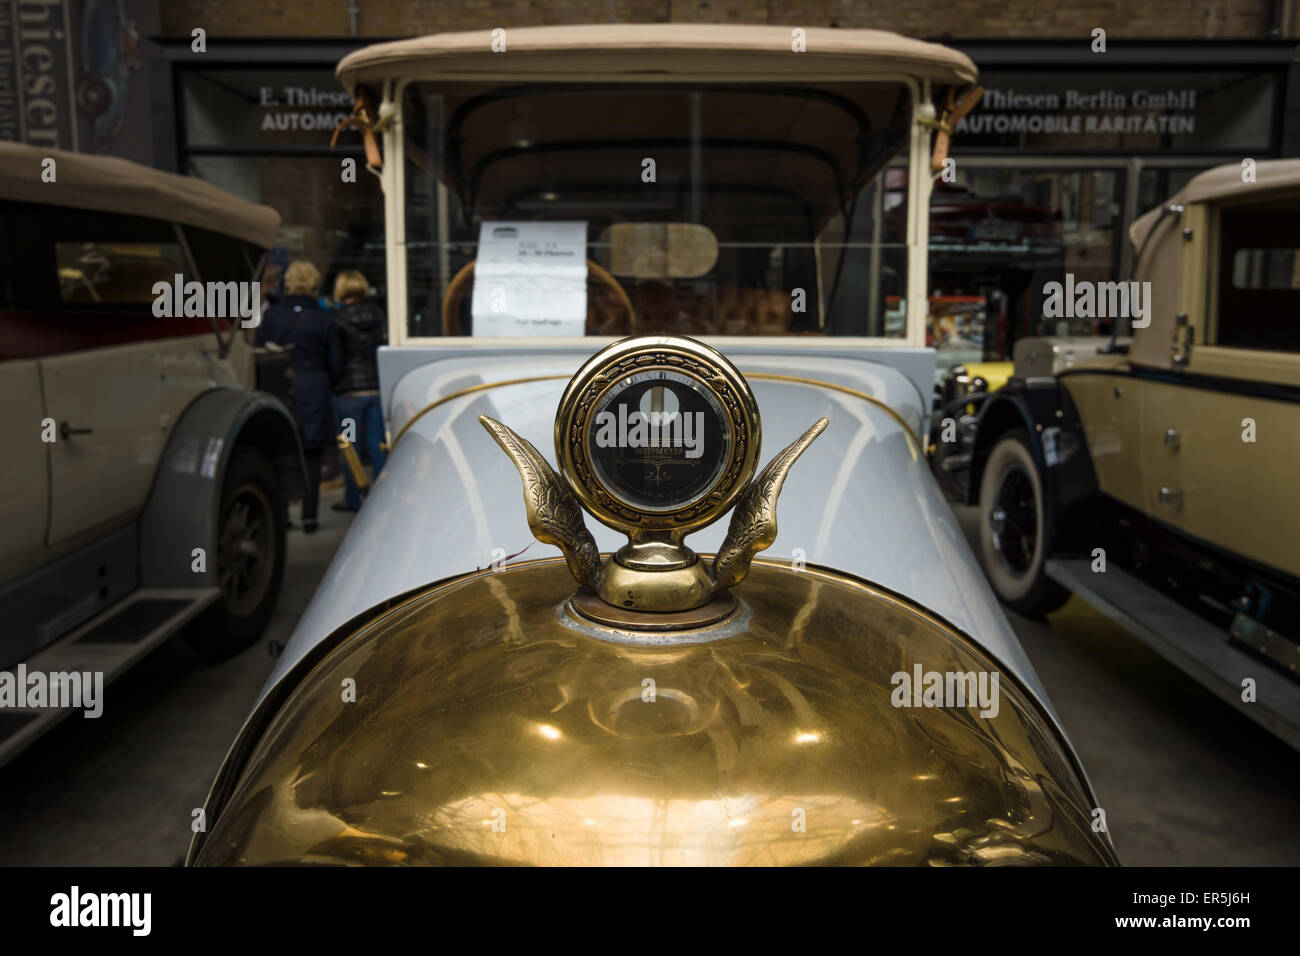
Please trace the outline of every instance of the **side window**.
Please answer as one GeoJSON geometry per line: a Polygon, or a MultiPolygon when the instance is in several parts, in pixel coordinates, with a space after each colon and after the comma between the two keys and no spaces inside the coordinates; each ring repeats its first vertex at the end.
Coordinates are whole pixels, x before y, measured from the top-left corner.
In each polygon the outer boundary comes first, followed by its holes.
{"type": "Polygon", "coordinates": [[[186,225],[182,226],[199,274],[203,281],[245,281],[256,278],[253,271],[262,254],[261,250],[237,238],[186,225]]]}
{"type": "Polygon", "coordinates": [[[155,317],[153,286],[162,281],[172,284],[177,273],[190,277],[182,242],[168,220],[32,203],[0,201],[0,354],[0,361],[38,358],[153,339],[212,333],[212,324],[204,317],[155,317]]]}
{"type": "Polygon", "coordinates": [[[1300,352],[1300,196],[1258,204],[1224,208],[1220,215],[1220,248],[1218,269],[1217,344],[1230,347],[1300,352]]]}
{"type": "MultiPolygon", "coordinates": [[[[199,277],[205,282],[242,282],[266,279],[253,273],[262,256],[262,250],[243,240],[185,224],[183,230],[199,277]]],[[[218,324],[225,333],[231,326],[229,320],[215,317],[212,321],[218,324]]],[[[253,342],[254,330],[250,328],[243,333],[247,341],[253,342]]],[[[272,291],[265,287],[260,290],[264,299],[272,291]]]]}
{"type": "Polygon", "coordinates": [[[178,242],[137,243],[84,241],[60,241],[55,243],[55,255],[61,302],[83,305],[151,305],[154,298],[153,288],[157,282],[172,283],[176,274],[185,274],[184,255],[178,242]]]}
{"type": "Polygon", "coordinates": [[[1,203],[0,218],[9,237],[21,237],[21,241],[11,241],[9,257],[10,307],[20,311],[59,312],[113,309],[147,313],[154,297],[151,290],[154,283],[189,271],[172,225],[164,220],[29,203],[1,203]]]}

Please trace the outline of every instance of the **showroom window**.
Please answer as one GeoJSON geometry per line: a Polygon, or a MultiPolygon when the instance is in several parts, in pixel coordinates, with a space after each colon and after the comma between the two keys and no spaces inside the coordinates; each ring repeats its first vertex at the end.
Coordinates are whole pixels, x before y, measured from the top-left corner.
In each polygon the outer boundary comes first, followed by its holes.
{"type": "Polygon", "coordinates": [[[1104,334],[1110,330],[1104,322],[1089,320],[1050,323],[1042,318],[1045,284],[1072,273],[1078,281],[1108,281],[1119,268],[1124,241],[1123,208],[1127,170],[1121,167],[960,164],[955,183],[935,182],[930,214],[930,321],[927,339],[939,352],[940,366],[1010,360],[1015,341],[1025,336],[1104,334]]]}
{"type": "Polygon", "coordinates": [[[367,170],[360,138],[354,128],[343,131],[334,150],[329,145],[336,125],[351,114],[352,102],[329,68],[221,66],[177,71],[182,169],[240,197],[271,206],[282,216],[282,224],[269,260],[275,278],[291,260],[306,258],[322,272],[321,294],[328,295],[335,275],[344,270],[360,270],[383,298],[385,281],[383,205],[379,179],[367,170]],[[345,181],[343,160],[355,162],[355,181],[345,181]]]}

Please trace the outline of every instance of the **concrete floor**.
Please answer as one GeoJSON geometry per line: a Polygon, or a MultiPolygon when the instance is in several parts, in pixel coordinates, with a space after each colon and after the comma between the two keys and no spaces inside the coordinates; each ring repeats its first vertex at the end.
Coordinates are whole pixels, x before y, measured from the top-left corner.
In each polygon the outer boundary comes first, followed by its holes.
{"type": "Polygon", "coordinates": [[[330,510],[329,503],[339,499],[340,491],[322,491],[321,531],[309,537],[296,530],[288,534],[289,560],[277,609],[263,639],[239,655],[212,667],[199,662],[175,638],[105,690],[105,710],[98,720],[70,717],[0,771],[0,865],[173,865],[182,860],[189,844],[192,809],[201,807],[226,752],[258,696],[274,662],[269,649],[273,642],[286,643],[353,518],[330,510]]]}
{"type": "MultiPolygon", "coordinates": [[[[1293,866],[1300,862],[1300,818],[1296,815],[1300,754],[1273,738],[1245,716],[1226,705],[1077,596],[1042,622],[1005,612],[1037,672],[1088,773],[1122,863],[1131,866],[1293,866]]],[[[971,547],[976,547],[975,508],[953,506],[971,547]]]]}
{"type": "MultiPolygon", "coordinates": [[[[1122,862],[1128,865],[1295,865],[1300,863],[1300,755],[1273,739],[1075,598],[1045,623],[1009,616],[1090,773],[1122,862]]],[[[99,720],[69,719],[0,772],[0,865],[173,865],[183,857],[190,835],[191,810],[201,806],[216,770],[272,667],[269,642],[285,643],[351,520],[326,509],[318,535],[290,534],[290,562],[279,607],[265,638],[243,654],[214,667],[199,666],[176,641],[162,648],[107,691],[105,713],[99,720]]]]}

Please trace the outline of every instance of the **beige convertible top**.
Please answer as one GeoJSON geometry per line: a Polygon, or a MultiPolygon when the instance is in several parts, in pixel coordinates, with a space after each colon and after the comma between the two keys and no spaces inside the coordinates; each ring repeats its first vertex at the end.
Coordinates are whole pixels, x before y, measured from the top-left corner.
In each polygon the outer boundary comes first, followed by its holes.
{"type": "Polygon", "coordinates": [[[478,78],[505,77],[517,74],[583,79],[638,73],[713,75],[733,77],[738,74],[767,79],[817,72],[841,73],[866,77],[901,73],[947,84],[970,84],[978,77],[976,67],[966,55],[946,47],[883,31],[806,28],[806,52],[792,52],[792,27],[753,25],[680,24],[612,24],[513,28],[505,30],[505,52],[493,52],[491,30],[438,34],[373,45],[348,54],[339,64],[336,75],[354,96],[357,86],[400,77],[430,78],[441,75],[478,78]]]}
{"type": "MultiPolygon", "coordinates": [[[[1236,162],[1213,168],[1194,177],[1173,197],[1139,217],[1130,227],[1129,236],[1139,254],[1134,266],[1134,278],[1152,282],[1154,288],[1177,289],[1181,280],[1183,239],[1180,217],[1175,215],[1160,216],[1168,205],[1185,205],[1220,199],[1249,199],[1253,194],[1264,201],[1279,188],[1300,187],[1300,159],[1259,161],[1256,165],[1256,182],[1242,182],[1242,163],[1236,162]]],[[[1129,354],[1130,360],[1139,364],[1163,368],[1173,368],[1170,344],[1174,341],[1176,316],[1174,309],[1156,309],[1148,327],[1135,329],[1129,354]]]]}
{"type": "Polygon", "coordinates": [[[1259,160],[1256,164],[1256,182],[1250,183],[1242,181],[1243,166],[1239,161],[1210,169],[1194,177],[1173,197],[1134,220],[1129,231],[1130,239],[1136,248],[1141,248],[1164,206],[1172,204],[1183,205],[1226,198],[1247,199],[1251,193],[1300,185],[1300,159],[1259,160]]]}
{"type": "Polygon", "coordinates": [[[4,141],[0,146],[0,199],[30,202],[165,219],[240,238],[268,249],[273,243],[281,222],[279,214],[270,207],[246,201],[197,178],[163,172],[124,159],[39,148],[4,141]],[[55,182],[42,181],[43,159],[55,159],[55,182]]]}

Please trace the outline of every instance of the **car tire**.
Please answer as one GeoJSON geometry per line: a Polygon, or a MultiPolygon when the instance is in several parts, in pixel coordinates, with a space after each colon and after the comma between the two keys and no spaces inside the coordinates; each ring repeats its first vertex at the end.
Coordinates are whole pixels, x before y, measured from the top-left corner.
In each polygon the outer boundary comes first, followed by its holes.
{"type": "Polygon", "coordinates": [[[1028,433],[1022,429],[1013,429],[1000,436],[988,458],[980,485],[978,518],[980,555],[987,577],[1000,600],[1015,611],[1030,617],[1041,617],[1059,608],[1067,601],[1071,593],[1048,577],[1045,571],[1047,526],[1042,478],[1031,450],[1028,433]]]}
{"type": "Polygon", "coordinates": [[[258,640],[266,628],[279,595],[286,561],[286,508],[277,475],[267,458],[254,448],[236,447],[226,469],[218,514],[216,574],[222,595],[185,631],[184,642],[200,656],[213,662],[240,652],[258,640]]]}

